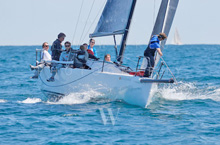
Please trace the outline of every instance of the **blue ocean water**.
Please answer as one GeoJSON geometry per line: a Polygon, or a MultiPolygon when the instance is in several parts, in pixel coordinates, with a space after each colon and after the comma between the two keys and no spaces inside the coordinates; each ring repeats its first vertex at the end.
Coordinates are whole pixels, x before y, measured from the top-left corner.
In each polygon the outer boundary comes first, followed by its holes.
{"type": "MultiPolygon", "coordinates": [[[[49,101],[40,90],[37,81],[29,78],[34,74],[30,71],[29,64],[35,64],[35,49],[41,46],[0,46],[0,127],[0,144],[71,144],[75,143],[82,144],[220,144],[220,76],[220,45],[183,45],[179,46],[171,45],[167,45],[164,51],[164,58],[177,79],[179,84],[165,85],[160,85],[151,102],[147,108],[142,108],[124,103],[123,101],[118,101],[95,99],[91,99],[91,96],[99,96],[98,92],[92,92],[84,93],[78,92],[65,97],[60,101],[55,103],[49,101]],[[109,112],[113,114],[110,117],[109,112]]],[[[146,46],[140,45],[136,46],[127,46],[125,54],[125,65],[130,64],[133,68],[136,66],[137,56],[142,55],[146,46]]],[[[114,50],[113,46],[96,46],[101,60],[106,53],[114,54],[114,50]]],[[[172,77],[166,70],[165,77],[172,77]]]]}

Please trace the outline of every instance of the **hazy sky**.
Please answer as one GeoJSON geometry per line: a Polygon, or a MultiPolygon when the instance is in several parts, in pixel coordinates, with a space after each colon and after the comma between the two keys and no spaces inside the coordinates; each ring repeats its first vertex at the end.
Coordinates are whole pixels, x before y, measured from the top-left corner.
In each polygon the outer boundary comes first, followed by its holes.
{"type": "MultiPolygon", "coordinates": [[[[0,0],[0,45],[41,45],[45,40],[51,44],[56,39],[59,32],[63,32],[67,35],[66,40],[79,44],[83,42],[88,42],[89,39],[88,34],[92,33],[96,25],[101,13],[98,12],[103,9],[103,5],[107,1],[105,0],[27,0],[0,0]],[[82,12],[77,25],[77,20],[79,15],[82,2],[85,2],[82,6],[82,12]],[[94,1],[94,5],[89,16],[89,13],[94,1]],[[82,32],[85,27],[84,33],[82,32]]],[[[167,42],[170,43],[173,37],[175,28],[178,28],[181,39],[184,44],[220,44],[219,38],[220,30],[219,28],[220,24],[220,20],[218,16],[220,3],[220,0],[180,0],[179,5],[169,37],[167,42]]],[[[137,6],[135,10],[134,18],[131,26],[131,30],[129,35],[128,44],[145,44],[148,42],[153,26],[154,12],[156,17],[161,0],[137,0],[137,6]]],[[[107,37],[103,38],[96,38],[96,44],[113,44],[113,41],[112,37],[107,37]]]]}

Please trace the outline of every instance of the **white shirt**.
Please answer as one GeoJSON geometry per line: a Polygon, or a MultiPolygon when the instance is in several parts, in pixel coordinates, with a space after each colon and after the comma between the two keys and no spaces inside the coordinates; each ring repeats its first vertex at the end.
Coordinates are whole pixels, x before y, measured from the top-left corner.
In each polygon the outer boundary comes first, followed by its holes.
{"type": "Polygon", "coordinates": [[[52,60],[51,57],[50,53],[48,52],[49,51],[43,50],[41,54],[41,61],[51,61],[52,60]]]}

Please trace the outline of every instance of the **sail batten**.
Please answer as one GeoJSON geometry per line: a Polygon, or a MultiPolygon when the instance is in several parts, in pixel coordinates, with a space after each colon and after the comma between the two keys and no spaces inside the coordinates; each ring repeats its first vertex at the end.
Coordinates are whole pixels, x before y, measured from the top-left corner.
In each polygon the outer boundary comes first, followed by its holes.
{"type": "Polygon", "coordinates": [[[124,34],[126,30],[126,27],[128,22],[129,16],[132,6],[133,0],[108,0],[103,11],[95,30],[94,33],[90,34],[90,37],[99,37],[113,35],[117,35],[124,34]]]}
{"type": "Polygon", "coordinates": [[[89,36],[93,37],[99,37],[106,36],[117,35],[124,34],[125,30],[117,30],[119,31],[115,31],[111,33],[109,32],[102,32],[94,33],[89,36]]]}

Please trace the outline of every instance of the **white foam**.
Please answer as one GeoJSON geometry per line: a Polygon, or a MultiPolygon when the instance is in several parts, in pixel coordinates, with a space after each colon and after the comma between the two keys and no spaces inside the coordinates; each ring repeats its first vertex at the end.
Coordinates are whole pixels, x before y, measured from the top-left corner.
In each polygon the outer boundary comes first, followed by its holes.
{"type": "Polygon", "coordinates": [[[41,102],[43,101],[39,98],[28,98],[22,101],[18,101],[19,103],[32,104],[41,102]]]}
{"type": "Polygon", "coordinates": [[[182,82],[177,85],[178,86],[170,85],[171,86],[161,88],[156,91],[162,95],[160,96],[168,100],[172,100],[176,101],[181,100],[187,100],[204,99],[211,99],[215,101],[220,101],[220,89],[218,88],[202,88],[198,88],[195,84],[191,83],[182,83],[182,82]]]}
{"type": "Polygon", "coordinates": [[[100,96],[102,96],[102,94],[98,92],[94,91],[91,90],[91,91],[84,92],[80,92],[72,93],[66,96],[65,96],[62,98],[57,102],[52,102],[48,101],[47,103],[52,104],[69,104],[67,105],[76,104],[83,104],[88,102],[93,98],[100,96]]]}
{"type": "Polygon", "coordinates": [[[0,99],[0,103],[4,103],[8,101],[5,100],[3,99],[0,99]]]}

